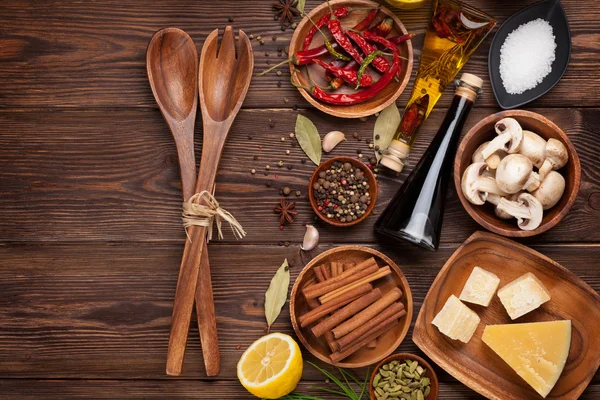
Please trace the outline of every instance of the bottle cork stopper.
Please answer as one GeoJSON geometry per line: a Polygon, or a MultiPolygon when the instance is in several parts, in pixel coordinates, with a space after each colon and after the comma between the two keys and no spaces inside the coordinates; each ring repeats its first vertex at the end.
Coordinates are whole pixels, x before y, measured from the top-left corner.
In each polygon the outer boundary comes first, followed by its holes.
{"type": "Polygon", "coordinates": [[[481,89],[483,85],[483,79],[482,79],[477,76],[473,74],[467,73],[463,73],[461,76],[460,80],[475,88],[481,89]]]}
{"type": "Polygon", "coordinates": [[[388,147],[386,152],[381,159],[380,163],[384,166],[399,173],[402,171],[405,164],[404,161],[408,156],[410,151],[410,147],[406,144],[397,140],[393,140],[388,147]]]}

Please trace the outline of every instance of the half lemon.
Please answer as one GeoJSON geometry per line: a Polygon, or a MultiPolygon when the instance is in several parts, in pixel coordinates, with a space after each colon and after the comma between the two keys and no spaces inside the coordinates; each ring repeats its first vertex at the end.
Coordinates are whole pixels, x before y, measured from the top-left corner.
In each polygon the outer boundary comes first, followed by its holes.
{"type": "Polygon", "coordinates": [[[267,399],[276,399],[288,394],[294,390],[302,375],[303,367],[303,362],[300,348],[293,338],[288,335],[280,333],[272,333],[257,340],[243,353],[237,365],[237,376],[241,383],[249,392],[257,397],[267,399]]]}

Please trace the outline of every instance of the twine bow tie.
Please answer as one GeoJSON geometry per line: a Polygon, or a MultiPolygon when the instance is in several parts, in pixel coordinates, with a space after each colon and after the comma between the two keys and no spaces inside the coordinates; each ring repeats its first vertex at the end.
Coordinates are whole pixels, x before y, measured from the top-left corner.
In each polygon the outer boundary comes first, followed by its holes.
{"type": "Polygon", "coordinates": [[[216,224],[219,239],[223,239],[222,228],[222,221],[228,222],[236,238],[240,238],[245,237],[246,233],[240,223],[234,217],[231,213],[220,207],[215,197],[209,192],[205,190],[195,194],[187,201],[183,203],[183,210],[182,215],[183,223],[187,237],[191,240],[186,229],[191,226],[202,226],[207,228],[207,243],[212,239],[213,224],[216,224]]]}

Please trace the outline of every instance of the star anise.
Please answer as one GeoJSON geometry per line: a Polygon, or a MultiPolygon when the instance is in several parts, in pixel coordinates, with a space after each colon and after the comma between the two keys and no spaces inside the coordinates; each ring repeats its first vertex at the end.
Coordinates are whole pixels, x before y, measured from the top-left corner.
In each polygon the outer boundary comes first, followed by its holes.
{"type": "Polygon", "coordinates": [[[288,26],[294,23],[294,17],[300,15],[300,11],[296,8],[297,0],[278,0],[271,4],[274,11],[276,18],[280,18],[280,23],[282,27],[288,26]]]}
{"type": "Polygon", "coordinates": [[[298,212],[294,210],[296,203],[294,202],[288,202],[284,199],[281,199],[280,204],[274,207],[274,212],[280,215],[280,225],[289,224],[293,222],[294,218],[298,213],[298,212]]]}

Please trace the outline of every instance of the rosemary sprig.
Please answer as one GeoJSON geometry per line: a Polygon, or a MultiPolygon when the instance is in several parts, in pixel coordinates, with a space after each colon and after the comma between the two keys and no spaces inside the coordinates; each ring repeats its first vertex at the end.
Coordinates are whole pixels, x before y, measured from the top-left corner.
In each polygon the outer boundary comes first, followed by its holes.
{"type": "MultiPolygon", "coordinates": [[[[309,386],[309,389],[314,389],[322,391],[326,393],[334,394],[351,400],[362,400],[365,395],[368,395],[367,385],[369,380],[370,374],[368,369],[364,382],[360,382],[353,374],[341,368],[337,368],[344,382],[328,371],[323,369],[311,362],[307,362],[316,369],[328,379],[336,385],[339,390],[326,388],[318,386],[309,386]],[[360,390],[360,394],[357,394],[350,383],[349,379],[358,386],[360,390]]],[[[324,400],[318,397],[293,392],[280,398],[279,400],[324,400]]]]}

